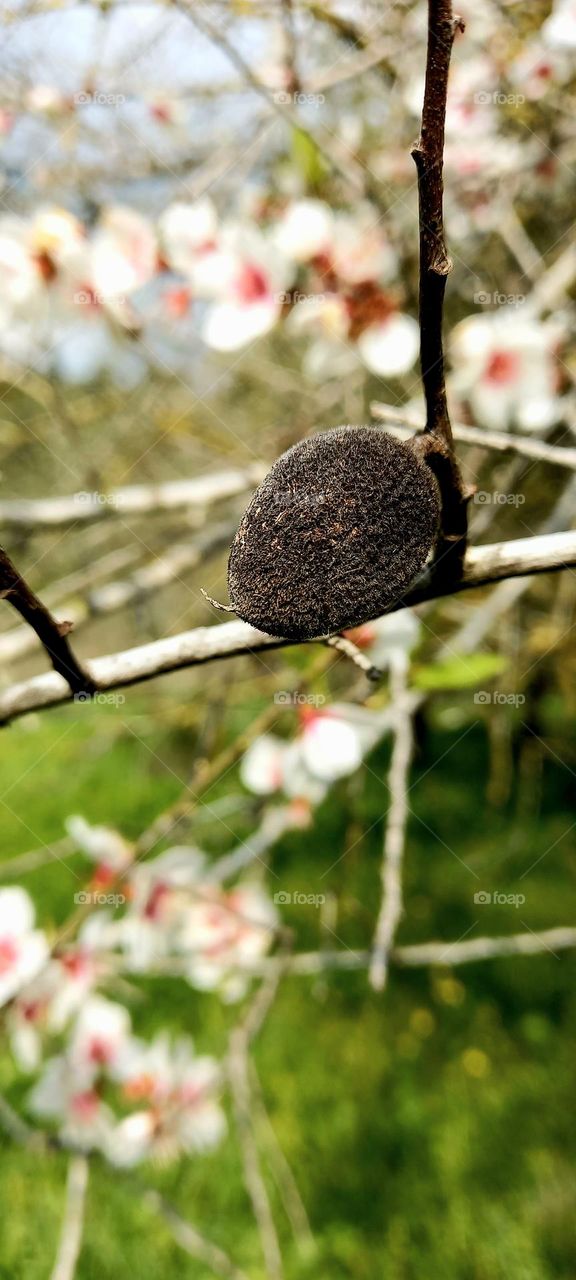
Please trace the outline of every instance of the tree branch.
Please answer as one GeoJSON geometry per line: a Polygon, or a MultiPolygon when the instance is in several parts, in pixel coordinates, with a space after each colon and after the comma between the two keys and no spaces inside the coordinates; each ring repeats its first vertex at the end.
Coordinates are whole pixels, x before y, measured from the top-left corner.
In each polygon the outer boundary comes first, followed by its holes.
{"type": "MultiPolygon", "coordinates": [[[[485,936],[463,941],[438,941],[392,948],[390,962],[402,967],[424,967],[429,965],[450,966],[512,956],[534,956],[548,953],[553,955],[576,947],[576,928],[562,926],[538,932],[525,931],[518,934],[491,937],[485,936]]],[[[373,951],[354,951],[350,949],[296,953],[287,960],[286,975],[312,976],[329,970],[360,970],[370,967],[373,951]]]]}
{"type": "MultiPolygon", "coordinates": [[[[229,544],[236,528],[235,521],[212,526],[192,541],[172,544],[128,575],[91,588],[83,598],[73,598],[64,606],[76,632],[92,619],[107,616],[136,603],[140,604],[150,595],[156,595],[208,560],[208,558],[229,544]]],[[[27,627],[15,627],[0,636],[0,664],[22,658],[35,648],[34,636],[27,627]]]]}
{"type": "Polygon", "coordinates": [[[2,526],[28,529],[61,528],[71,524],[86,524],[108,519],[201,507],[242,494],[256,486],[265,476],[267,469],[266,464],[257,462],[243,469],[232,469],[194,478],[149,485],[138,485],[114,488],[104,492],[81,492],[56,498],[6,500],[0,501],[0,522],[2,526]]]}
{"type": "MultiPolygon", "coordinates": [[[[128,650],[89,660],[89,671],[100,693],[140,683],[168,673],[212,661],[263,650],[289,648],[294,642],[266,635],[239,620],[219,625],[199,628],[128,650]]],[[[399,609],[509,578],[554,571],[576,566],[576,530],[472,548],[468,550],[460,579],[449,584],[433,564],[394,607],[399,609]]],[[[48,673],[11,686],[0,693],[0,723],[5,723],[21,715],[70,701],[71,695],[67,682],[56,674],[48,673]]]]}
{"type": "Polygon", "coordinates": [[[155,1190],[151,1189],[144,1192],[144,1203],[163,1218],[170,1230],[174,1240],[186,1253],[206,1264],[216,1275],[224,1277],[228,1280],[249,1280],[244,1271],[240,1270],[223,1250],[199,1232],[191,1222],[183,1218],[173,1206],[155,1190]]]}
{"type": "MultiPolygon", "coordinates": [[[[576,470],[576,448],[555,446],[538,439],[489,430],[459,423],[451,423],[453,439],[499,452],[509,452],[528,458],[549,463],[570,470],[576,470]]],[[[370,412],[378,420],[386,423],[390,433],[404,439],[423,429],[419,415],[401,407],[397,408],[381,403],[372,403],[370,412]]]]}
{"type": "Polygon", "coordinates": [[[452,47],[456,31],[465,29],[461,20],[453,16],[451,0],[429,0],[427,62],[420,138],[412,150],[418,177],[420,245],[419,319],[420,323],[420,360],[427,415],[426,428],[416,445],[436,475],[442,495],[442,538],[440,557],[448,574],[458,572],[463,558],[467,533],[466,494],[455,455],[446,394],[442,333],[443,311],[446,279],[451,267],[444,240],[443,213],[443,160],[448,77],[452,47]]]}
{"type": "Polygon", "coordinates": [[[20,615],[36,634],[45,650],[55,671],[66,681],[72,694],[84,693],[90,695],[97,691],[93,677],[83,670],[73,653],[66,638],[73,625],[69,621],[57,622],[24,580],[4,550],[0,549],[0,598],[4,598],[20,615]]]}
{"type": "Polygon", "coordinates": [[[51,1276],[51,1280],[74,1280],[75,1273],[82,1242],[86,1193],[88,1185],[89,1168],[87,1156],[78,1154],[72,1155],[69,1162],[64,1215],[57,1257],[51,1276]]]}
{"type": "Polygon", "coordinates": [[[372,958],[369,969],[369,980],[373,990],[382,991],[386,985],[390,952],[403,911],[402,870],[408,812],[408,780],[413,748],[413,708],[407,694],[407,668],[403,663],[391,669],[390,678],[394,720],[394,736],[391,760],[388,774],[389,804],[386,825],[381,876],[383,895],[375,932],[372,958]]]}

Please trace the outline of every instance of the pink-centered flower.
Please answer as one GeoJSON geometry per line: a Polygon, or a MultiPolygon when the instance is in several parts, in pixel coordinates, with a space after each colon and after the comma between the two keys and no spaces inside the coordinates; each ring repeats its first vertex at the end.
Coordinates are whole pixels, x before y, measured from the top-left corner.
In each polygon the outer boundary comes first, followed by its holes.
{"type": "Polygon", "coordinates": [[[32,1113],[42,1119],[56,1122],[62,1139],[80,1149],[88,1151],[103,1146],[113,1125],[114,1117],[112,1110],[102,1100],[89,1075],[82,1073],[66,1055],[60,1055],[46,1061],[42,1074],[28,1097],[28,1105],[32,1113]]]}
{"type": "Polygon", "coordinates": [[[129,303],[130,295],[150,281],[157,270],[158,255],[156,235],[151,223],[144,216],[133,209],[123,206],[111,206],[106,211],[94,234],[91,244],[91,277],[95,291],[103,304],[120,323],[130,326],[133,322],[132,311],[129,303]]]}
{"type": "Polygon", "coordinates": [[[150,1045],[133,1038],[126,1055],[119,1078],[123,1105],[139,1105],[137,1109],[125,1117],[106,1135],[105,1153],[111,1162],[127,1168],[149,1158],[167,1162],[181,1153],[205,1152],[212,1149],[221,1141],[226,1129],[225,1117],[218,1100],[222,1074],[215,1059],[205,1056],[195,1056],[192,1043],[184,1038],[173,1043],[162,1033],[150,1045]]]}
{"type": "Polygon", "coordinates": [[[41,969],[48,955],[48,944],[44,933],[34,928],[35,914],[33,904],[27,893],[19,887],[11,887],[0,890],[0,1007],[12,999],[41,969]]]}
{"type": "Polygon", "coordinates": [[[193,203],[176,202],[167,207],[159,221],[159,232],[162,256],[172,270],[184,276],[195,290],[202,292],[202,268],[208,264],[214,265],[214,256],[218,250],[220,233],[217,213],[212,201],[206,198],[193,203]]]}
{"type": "Polygon", "coordinates": [[[276,324],[284,307],[293,274],[293,268],[274,244],[255,228],[232,228],[223,237],[220,253],[220,299],[210,307],[202,331],[202,336],[209,347],[223,352],[238,350],[270,331],[276,324]]]}
{"type": "Polygon", "coordinates": [[[228,891],[208,885],[200,886],[189,907],[178,940],[178,946],[181,953],[188,956],[188,977],[192,985],[204,990],[219,989],[225,999],[236,999],[243,995],[250,981],[250,965],[265,955],[270,947],[277,922],[277,913],[267,894],[256,884],[242,884],[228,891]]]}
{"type": "Polygon", "coordinates": [[[110,1074],[119,1062],[130,1032],[130,1019],[127,1011],[123,1006],[97,995],[92,995],[85,1002],[80,1010],[74,1026],[69,1048],[70,1059],[83,1077],[94,1078],[104,1069],[110,1074]]]}
{"type": "Polygon", "coordinates": [[[503,307],[497,312],[473,316],[461,322],[452,333],[450,346],[453,370],[452,383],[456,392],[469,403],[478,422],[494,429],[516,427],[527,432],[537,432],[551,426],[560,415],[560,403],[557,396],[558,376],[554,350],[558,334],[532,318],[522,318],[517,309],[503,307]]]}
{"type": "Polygon", "coordinates": [[[542,36],[546,43],[554,48],[571,49],[576,49],[576,0],[555,0],[551,13],[544,23],[542,29],[542,36]]]}

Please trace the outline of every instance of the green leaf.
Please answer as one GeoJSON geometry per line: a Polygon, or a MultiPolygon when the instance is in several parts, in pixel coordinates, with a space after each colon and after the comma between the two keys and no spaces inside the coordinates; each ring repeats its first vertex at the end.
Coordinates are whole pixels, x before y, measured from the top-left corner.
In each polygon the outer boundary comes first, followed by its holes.
{"type": "Polygon", "coordinates": [[[318,188],[322,183],[326,175],[326,167],[323,157],[316,144],[309,134],[295,127],[292,133],[292,144],[291,149],[293,162],[296,168],[303,177],[308,188],[313,189],[318,188]]]}
{"type": "Polygon", "coordinates": [[[432,691],[436,690],[470,688],[501,674],[507,664],[506,656],[490,653],[478,653],[476,654],[457,654],[444,661],[415,667],[412,674],[412,683],[416,688],[432,691]]]}

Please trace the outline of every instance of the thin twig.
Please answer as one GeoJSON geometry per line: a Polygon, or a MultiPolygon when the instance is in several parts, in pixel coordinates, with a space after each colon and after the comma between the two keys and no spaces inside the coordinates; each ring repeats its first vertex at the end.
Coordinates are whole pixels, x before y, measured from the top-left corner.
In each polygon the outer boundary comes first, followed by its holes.
{"type": "Polygon", "coordinates": [[[85,1155],[77,1154],[70,1157],[68,1169],[65,1206],[57,1257],[51,1275],[51,1280],[73,1280],[81,1248],[84,1223],[85,1206],[89,1175],[88,1159],[85,1155]]]}
{"type": "Polygon", "coordinates": [[[261,1170],[258,1150],[254,1134],[246,1039],[241,1029],[237,1029],[231,1036],[228,1064],[230,1084],[243,1163],[245,1182],[258,1228],[268,1280],[282,1280],[283,1274],[282,1256],[267,1189],[261,1170]]]}
{"type": "Polygon", "coordinates": [[[66,858],[76,855],[78,851],[74,848],[72,840],[66,836],[50,845],[46,845],[26,852],[8,859],[0,864],[0,881],[20,876],[35,870],[39,867],[55,861],[61,862],[66,858]]]}
{"type": "Polygon", "coordinates": [[[254,1131],[252,1090],[250,1080],[249,1049],[272,1005],[282,976],[288,963],[287,947],[289,940],[287,935],[284,940],[284,950],[272,959],[243,1019],[230,1036],[228,1060],[228,1071],[244,1170],[245,1182],[259,1232],[268,1280],[283,1280],[283,1265],[278,1236],[268,1193],[261,1168],[259,1153],[254,1131]]]}
{"type": "Polygon", "coordinates": [[[383,991],[387,980],[389,955],[403,910],[402,873],[408,805],[408,778],[413,746],[412,709],[406,699],[407,689],[407,673],[405,664],[392,664],[390,679],[394,718],[394,738],[388,780],[390,799],[385,832],[382,868],[381,872],[383,896],[375,932],[372,958],[369,970],[369,981],[374,990],[383,991]]]}
{"type": "Polygon", "coordinates": [[[94,678],[82,668],[71,649],[67,637],[72,627],[69,621],[58,622],[30,588],[4,550],[0,549],[0,597],[5,599],[20,615],[36,634],[45,650],[55,671],[67,682],[71,694],[94,694],[97,688],[94,678]]]}
{"type": "Polygon", "coordinates": [[[426,407],[426,428],[418,443],[422,453],[433,470],[440,486],[442,501],[442,538],[440,550],[446,574],[459,573],[467,537],[467,497],[455,455],[446,394],[442,331],[445,288],[451,265],[445,246],[443,218],[443,160],[448,77],[452,47],[456,31],[464,29],[461,19],[453,17],[451,0],[428,0],[428,38],[425,85],[420,138],[411,151],[418,173],[420,248],[419,306],[421,371],[426,407]]]}
{"type": "Polygon", "coordinates": [[[308,1250],[314,1247],[315,1243],[306,1209],[291,1167],[281,1146],[266,1107],[261,1082],[253,1061],[250,1058],[249,1067],[253,1106],[267,1145],[267,1153],[271,1171],[280,1195],[296,1241],[302,1250],[308,1250]]]}
{"type": "MultiPolygon", "coordinates": [[[[537,932],[527,931],[517,934],[491,937],[481,937],[465,941],[435,940],[427,943],[396,946],[390,951],[389,960],[392,966],[407,967],[450,966],[512,956],[533,956],[547,954],[557,956],[559,952],[576,948],[576,928],[569,926],[559,926],[554,928],[537,932]]],[[[356,971],[368,969],[373,957],[372,949],[356,950],[344,948],[295,953],[286,960],[283,970],[287,976],[314,976],[332,971],[356,971]]],[[[253,976],[264,976],[276,971],[277,961],[275,957],[237,963],[238,971],[253,976]]],[[[157,962],[148,972],[152,977],[181,976],[189,972],[186,961],[171,960],[165,963],[157,962]]]]}
{"type": "Polygon", "coordinates": [[[382,673],[358,647],[355,643],[345,636],[338,635],[329,638],[325,643],[330,647],[334,648],[348,658],[366,675],[369,680],[376,682],[382,678],[382,673]]]}
{"type": "MultiPolygon", "coordinates": [[[[538,932],[525,931],[521,933],[498,937],[483,937],[461,941],[439,941],[393,948],[390,954],[390,963],[403,967],[425,967],[429,965],[451,966],[509,956],[532,956],[544,954],[553,954],[576,947],[576,927],[558,927],[538,932]]],[[[294,954],[285,966],[287,975],[310,976],[332,970],[356,970],[370,967],[373,952],[346,950],[294,954]]]]}
{"type": "Polygon", "coordinates": [[[143,1194],[144,1203],[160,1215],[170,1229],[173,1239],[185,1252],[209,1266],[214,1273],[228,1280],[249,1280],[245,1272],[238,1268],[225,1252],[199,1232],[197,1228],[188,1220],[182,1217],[174,1207],[162,1196],[157,1191],[150,1189],[143,1194]]]}
{"type": "MultiPolygon", "coordinates": [[[[453,439],[499,452],[508,452],[568,469],[576,471],[576,448],[550,445],[540,440],[474,427],[459,423],[451,423],[453,439]]],[[[423,429],[419,415],[403,409],[396,409],[383,403],[372,403],[371,410],[373,417],[389,425],[391,433],[401,438],[406,438],[423,429]]]]}
{"type": "Polygon", "coordinates": [[[0,524],[5,527],[15,527],[28,529],[49,528],[61,528],[70,524],[81,525],[110,519],[144,515],[160,512],[201,508],[249,491],[263,479],[267,469],[264,463],[257,462],[242,469],[232,469],[190,479],[113,488],[104,492],[81,492],[60,497],[37,499],[8,499],[0,501],[0,524]]]}
{"type": "Polygon", "coordinates": [[[456,31],[464,29],[460,19],[453,16],[451,0],[428,0],[428,41],[425,85],[420,138],[412,151],[418,174],[420,217],[420,317],[422,378],[427,409],[426,430],[439,436],[450,449],[452,440],[445,385],[442,335],[443,309],[446,280],[452,265],[446,251],[443,222],[443,156],[448,77],[452,47],[456,31]]]}
{"type": "MultiPolygon", "coordinates": [[[[174,543],[128,575],[94,587],[82,598],[72,599],[63,606],[76,632],[94,617],[108,616],[135,603],[140,603],[148,597],[181,580],[183,576],[207,561],[209,557],[229,544],[236,527],[236,522],[218,524],[187,543],[174,543]]],[[[0,662],[9,661],[25,656],[36,648],[36,639],[27,627],[16,627],[0,636],[0,662]]]]}

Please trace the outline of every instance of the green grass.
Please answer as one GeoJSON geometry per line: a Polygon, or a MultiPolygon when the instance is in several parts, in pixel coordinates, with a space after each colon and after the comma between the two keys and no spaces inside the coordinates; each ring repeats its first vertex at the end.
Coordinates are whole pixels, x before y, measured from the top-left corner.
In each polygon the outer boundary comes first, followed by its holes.
{"type": "MultiPolygon", "coordinates": [[[[573,1280],[576,1182],[572,1164],[576,1139],[573,1099],[573,1047],[576,1024],[576,957],[567,953],[433,970],[394,970],[384,1000],[368,991],[364,974],[332,974],[322,979],[286,978],[254,1053],[274,1127],[296,1175],[318,1246],[314,1256],[301,1256],[270,1178],[289,1280],[573,1280]]],[[[560,838],[570,825],[569,773],[558,763],[546,760],[543,809],[537,821],[518,816],[514,795],[506,812],[487,810],[484,791],[488,763],[485,733],[479,726],[466,735],[433,729],[420,747],[413,781],[402,942],[497,933],[569,923],[573,898],[573,837],[560,838]],[[524,907],[476,907],[472,896],[478,887],[517,893],[523,885],[524,907]],[[532,872],[520,881],[522,873],[553,844],[532,872]]],[[[134,697],[121,723],[114,709],[91,708],[89,717],[67,710],[15,725],[7,732],[0,832],[3,858],[61,837],[63,816],[78,811],[93,821],[110,822],[133,838],[178,791],[191,766],[195,735],[154,726],[134,697]]],[[[232,1133],[217,1153],[167,1167],[144,1167],[135,1175],[117,1174],[95,1160],[78,1280],[209,1278],[211,1271],[181,1251],[141,1197],[142,1184],[156,1186],[205,1233],[223,1246],[254,1280],[266,1280],[257,1234],[242,1182],[238,1146],[232,1133]]],[[[332,894],[339,907],[334,945],[365,946],[371,935],[377,901],[387,745],[381,746],[361,774],[341,785],[320,809],[314,830],[288,834],[274,853],[275,888],[332,894]]],[[[54,1154],[41,1159],[2,1140],[0,1195],[4,1207],[0,1280],[45,1280],[55,1257],[66,1172],[65,1156],[54,1154]]],[[[175,981],[148,981],[132,1011],[135,1024],[146,1035],[162,1024],[192,1034],[201,1049],[221,1054],[236,1011],[175,981]]],[[[43,922],[64,919],[85,867],[78,857],[25,877],[43,922]]],[[[317,946],[321,937],[318,910],[305,906],[284,909],[301,948],[317,946]]],[[[12,1063],[5,1052],[0,1060],[0,1088],[15,1099],[12,1063]]],[[[233,834],[202,827],[212,850],[233,842],[233,834]]],[[[230,825],[240,833],[249,821],[242,810],[230,825]]],[[[238,787],[233,773],[213,796],[238,787]]]]}

